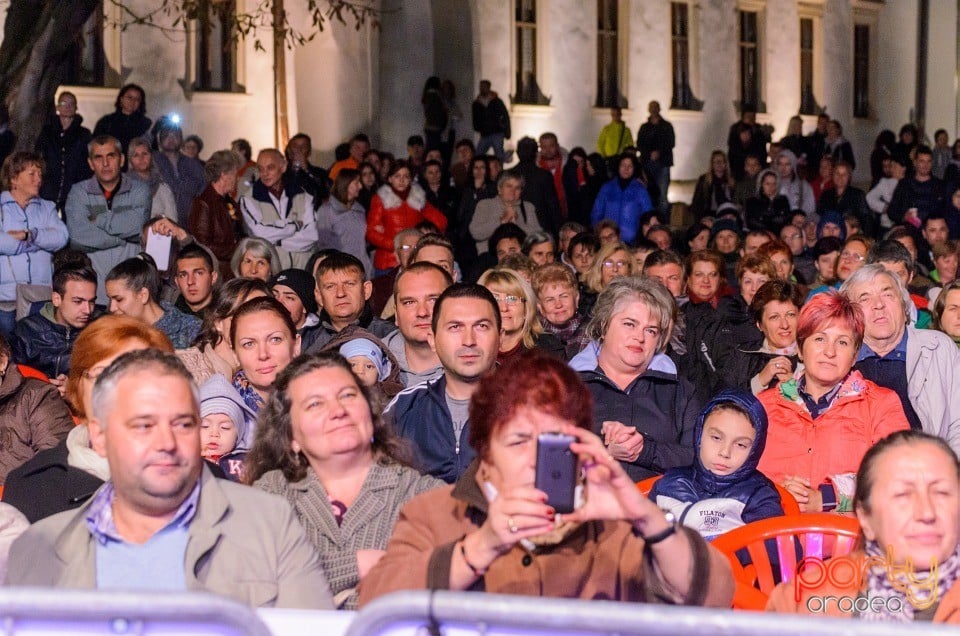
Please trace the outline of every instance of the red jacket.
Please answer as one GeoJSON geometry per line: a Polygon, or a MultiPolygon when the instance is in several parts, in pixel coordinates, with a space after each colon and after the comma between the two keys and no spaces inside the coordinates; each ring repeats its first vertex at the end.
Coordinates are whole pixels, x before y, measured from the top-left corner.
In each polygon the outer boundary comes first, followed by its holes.
{"type": "Polygon", "coordinates": [[[765,449],[757,468],[776,483],[782,483],[786,475],[797,475],[808,478],[814,487],[827,481],[828,476],[856,472],[865,453],[874,444],[892,432],[910,429],[897,393],[866,380],[858,371],[853,371],[844,382],[833,405],[817,419],[813,419],[797,394],[796,381],[792,380],[762,392],[758,397],[767,414],[769,423],[765,449]]]}
{"type": "Polygon", "coordinates": [[[425,220],[432,221],[443,233],[446,229],[448,221],[442,213],[426,201],[426,194],[418,184],[413,184],[406,200],[401,200],[388,185],[382,186],[372,198],[367,220],[366,240],[375,247],[373,264],[376,270],[385,270],[395,267],[399,264],[396,256],[393,242],[396,234],[402,230],[413,227],[425,220]]]}

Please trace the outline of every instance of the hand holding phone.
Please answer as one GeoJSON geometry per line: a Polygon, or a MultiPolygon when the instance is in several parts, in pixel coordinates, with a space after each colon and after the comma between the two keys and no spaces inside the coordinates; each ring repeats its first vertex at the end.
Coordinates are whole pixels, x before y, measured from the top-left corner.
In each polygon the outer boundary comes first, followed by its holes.
{"type": "Polygon", "coordinates": [[[574,436],[554,433],[542,433],[538,436],[535,487],[548,495],[547,504],[554,508],[557,513],[567,514],[574,511],[575,494],[578,478],[578,457],[570,450],[570,446],[575,440],[574,436]]]}

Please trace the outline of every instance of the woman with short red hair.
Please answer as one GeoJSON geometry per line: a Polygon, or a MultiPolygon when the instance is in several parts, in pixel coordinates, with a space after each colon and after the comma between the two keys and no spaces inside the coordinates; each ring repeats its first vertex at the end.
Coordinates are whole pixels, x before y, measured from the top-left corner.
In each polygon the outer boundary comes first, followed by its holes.
{"type": "Polygon", "coordinates": [[[728,563],[718,551],[708,546],[696,532],[674,524],[651,500],[641,495],[630,478],[592,432],[592,395],[564,362],[534,350],[519,355],[481,381],[470,402],[470,443],[479,455],[455,485],[421,494],[403,508],[385,555],[360,583],[360,606],[384,594],[403,589],[445,589],[534,596],[675,603],[729,607],[733,586],[728,563]],[[538,436],[561,432],[574,438],[569,450],[580,458],[577,474],[583,488],[570,513],[561,514],[535,485],[538,436]]]}
{"type": "Polygon", "coordinates": [[[861,308],[834,290],[815,295],[801,310],[797,330],[797,342],[801,364],[791,379],[761,393],[758,397],[766,410],[769,422],[766,447],[757,469],[791,492],[805,511],[851,511],[855,482],[854,476],[866,451],[878,441],[894,431],[910,429],[897,393],[866,380],[854,367],[863,337],[864,319],[861,308]]]}

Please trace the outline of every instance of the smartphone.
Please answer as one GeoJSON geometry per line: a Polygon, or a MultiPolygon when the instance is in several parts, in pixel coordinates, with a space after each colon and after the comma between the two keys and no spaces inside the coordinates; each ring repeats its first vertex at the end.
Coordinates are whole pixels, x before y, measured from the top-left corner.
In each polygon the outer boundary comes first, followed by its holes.
{"type": "Polygon", "coordinates": [[[559,513],[564,514],[573,512],[574,508],[578,458],[570,449],[570,445],[576,440],[573,436],[554,433],[543,433],[538,435],[535,487],[548,495],[547,503],[559,513]]]}

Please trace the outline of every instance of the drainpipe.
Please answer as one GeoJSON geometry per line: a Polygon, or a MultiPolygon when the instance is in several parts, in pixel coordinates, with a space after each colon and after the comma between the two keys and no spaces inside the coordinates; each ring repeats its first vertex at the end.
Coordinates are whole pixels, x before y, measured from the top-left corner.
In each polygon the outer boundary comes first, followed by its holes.
{"type": "Polygon", "coordinates": [[[926,136],[925,128],[926,110],[927,74],[929,18],[929,0],[918,0],[917,50],[916,83],[915,110],[916,125],[921,129],[920,140],[926,136]]]}

